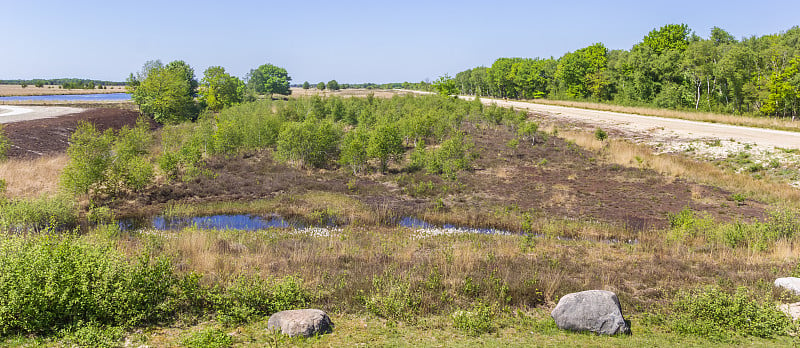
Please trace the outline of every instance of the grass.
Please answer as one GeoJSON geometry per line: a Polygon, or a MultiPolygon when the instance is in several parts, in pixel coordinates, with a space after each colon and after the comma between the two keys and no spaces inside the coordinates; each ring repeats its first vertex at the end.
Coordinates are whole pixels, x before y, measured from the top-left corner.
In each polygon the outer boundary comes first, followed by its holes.
{"type": "Polygon", "coordinates": [[[4,162],[0,162],[0,178],[4,179],[8,183],[6,194],[9,198],[32,198],[41,196],[43,194],[55,194],[58,190],[58,184],[61,173],[68,160],[67,155],[51,156],[39,157],[35,159],[10,159],[4,162]]]}

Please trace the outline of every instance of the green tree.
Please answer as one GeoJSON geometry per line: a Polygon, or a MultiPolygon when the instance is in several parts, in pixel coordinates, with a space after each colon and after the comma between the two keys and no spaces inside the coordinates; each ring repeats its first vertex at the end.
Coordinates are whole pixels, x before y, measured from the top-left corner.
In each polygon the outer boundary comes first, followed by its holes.
{"type": "Polygon", "coordinates": [[[336,157],[339,144],[341,137],[341,130],[331,121],[321,121],[314,118],[308,118],[303,122],[288,122],[278,136],[276,151],[276,157],[282,160],[302,163],[304,165],[320,168],[336,157]]]}
{"type": "Polygon", "coordinates": [[[201,80],[200,99],[206,104],[207,108],[213,111],[218,111],[228,106],[240,103],[244,100],[244,96],[245,84],[238,78],[230,75],[226,73],[224,68],[219,66],[212,66],[205,70],[203,79],[201,80]]]}
{"type": "Polygon", "coordinates": [[[248,86],[257,93],[262,94],[268,94],[270,97],[274,94],[280,94],[287,95],[291,94],[290,85],[291,78],[285,69],[271,64],[265,64],[251,70],[247,77],[248,86]]]}
{"type": "Polygon", "coordinates": [[[327,83],[327,88],[332,91],[336,91],[340,90],[340,87],[337,81],[336,80],[332,80],[327,83]]]}
{"type": "Polygon", "coordinates": [[[302,86],[302,88],[306,90],[310,88],[310,85],[308,81],[305,81],[302,86]]]}
{"type": "Polygon", "coordinates": [[[555,76],[561,85],[567,96],[574,97],[585,98],[591,96],[598,98],[602,97],[605,93],[605,88],[608,84],[605,73],[607,65],[607,59],[608,52],[602,43],[598,43],[591,46],[578,50],[573,53],[567,53],[559,60],[555,76]]]}
{"type": "Polygon", "coordinates": [[[454,79],[447,74],[443,75],[445,76],[440,76],[433,84],[434,87],[438,94],[448,97],[451,96],[458,96],[459,92],[454,79]]]}
{"type": "Polygon", "coordinates": [[[668,50],[675,50],[681,52],[686,49],[689,43],[689,38],[691,31],[687,24],[671,24],[663,26],[659,29],[653,29],[643,40],[643,44],[651,48],[656,54],[660,54],[668,50]]]}
{"type": "Polygon", "coordinates": [[[80,124],[70,138],[70,145],[67,151],[69,162],[65,167],[61,177],[61,185],[68,191],[75,194],[86,194],[99,189],[104,184],[106,171],[113,162],[112,152],[113,134],[110,129],[102,133],[98,131],[92,123],[85,122],[80,124]]]}
{"type": "Polygon", "coordinates": [[[368,148],[370,140],[370,134],[364,127],[358,127],[346,133],[342,139],[340,155],[339,160],[339,164],[343,166],[347,166],[352,170],[354,175],[356,175],[364,170],[369,159],[368,152],[368,148]]]}
{"type": "Polygon", "coordinates": [[[326,87],[324,82],[319,82],[316,86],[317,89],[320,90],[325,90],[325,86],[326,87]]]}
{"type": "Polygon", "coordinates": [[[184,61],[174,61],[165,66],[158,60],[145,63],[142,70],[135,77],[132,73],[128,80],[128,88],[133,100],[139,107],[142,113],[151,117],[159,123],[176,123],[196,119],[198,112],[197,104],[194,99],[196,95],[198,83],[195,79],[193,70],[184,61]]]}
{"type": "Polygon", "coordinates": [[[367,152],[370,158],[374,158],[379,160],[381,173],[387,170],[389,159],[398,157],[403,154],[405,150],[403,146],[402,136],[395,125],[385,123],[377,126],[372,132],[369,141],[367,152]]]}

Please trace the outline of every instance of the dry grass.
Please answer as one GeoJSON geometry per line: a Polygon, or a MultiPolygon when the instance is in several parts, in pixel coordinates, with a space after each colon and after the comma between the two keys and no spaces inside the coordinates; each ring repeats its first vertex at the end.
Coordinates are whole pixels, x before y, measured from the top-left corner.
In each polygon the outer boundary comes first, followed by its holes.
{"type": "Polygon", "coordinates": [[[682,119],[696,121],[737,125],[752,127],[794,131],[800,131],[800,122],[794,122],[789,119],[765,116],[761,117],[755,116],[742,116],[702,112],[691,112],[666,109],[643,107],[636,107],[597,103],[587,102],[538,99],[525,101],[540,104],[553,105],[614,112],[682,119]]]}
{"type": "Polygon", "coordinates": [[[0,96],[24,96],[47,95],[87,94],[121,93],[126,91],[125,86],[109,86],[105,89],[61,89],[60,86],[54,85],[46,85],[40,88],[30,85],[24,88],[20,85],[0,85],[0,96]]]}
{"type": "Polygon", "coordinates": [[[68,157],[64,154],[61,155],[41,157],[34,159],[11,159],[4,162],[0,163],[0,179],[4,179],[7,184],[7,190],[6,195],[10,198],[32,198],[57,193],[59,178],[68,161],[68,157]]]}
{"type": "Polygon", "coordinates": [[[699,183],[723,188],[734,193],[744,193],[754,199],[777,205],[784,205],[796,208],[800,207],[800,190],[784,183],[771,182],[767,179],[756,179],[751,176],[721,169],[710,163],[697,161],[684,156],[669,154],[654,154],[649,146],[637,144],[621,139],[610,139],[603,142],[597,140],[592,132],[571,130],[569,131],[559,131],[559,136],[574,142],[580,146],[595,151],[601,151],[607,161],[616,164],[644,169],[651,169],[663,174],[682,178],[699,183]]]}

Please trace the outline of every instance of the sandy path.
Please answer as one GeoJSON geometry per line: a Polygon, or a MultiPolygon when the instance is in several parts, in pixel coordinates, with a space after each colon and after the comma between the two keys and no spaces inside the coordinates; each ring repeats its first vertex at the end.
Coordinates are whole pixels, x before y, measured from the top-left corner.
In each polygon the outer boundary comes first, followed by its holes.
{"type": "MultiPolygon", "coordinates": [[[[589,110],[569,107],[536,104],[527,102],[499,100],[486,98],[482,98],[483,104],[496,104],[500,106],[522,109],[552,117],[583,122],[605,129],[614,129],[627,133],[636,138],[647,138],[651,141],[665,140],[690,142],[690,141],[714,139],[731,140],[742,143],[751,143],[764,146],[800,149],[800,133],[702,122],[604,111],[589,110]]],[[[472,101],[473,97],[462,97],[472,101]]]]}
{"type": "Polygon", "coordinates": [[[56,117],[64,115],[76,113],[86,110],[82,108],[68,107],[35,106],[25,106],[25,107],[6,105],[0,105],[0,123],[7,123],[31,120],[56,117]]]}

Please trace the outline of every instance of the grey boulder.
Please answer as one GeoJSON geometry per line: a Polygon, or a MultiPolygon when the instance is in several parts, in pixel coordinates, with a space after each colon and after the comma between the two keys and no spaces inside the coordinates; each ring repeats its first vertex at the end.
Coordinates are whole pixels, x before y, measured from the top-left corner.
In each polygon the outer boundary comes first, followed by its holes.
{"type": "Polygon", "coordinates": [[[793,292],[795,294],[800,295],[800,278],[794,277],[787,277],[783,278],[777,278],[774,282],[774,286],[781,287],[793,292]]]}
{"type": "Polygon", "coordinates": [[[564,295],[559,301],[551,315],[557,325],[561,329],[581,332],[588,331],[604,335],[631,334],[630,327],[623,317],[618,298],[613,292],[600,290],[591,290],[564,295]]]}
{"type": "Polygon", "coordinates": [[[280,330],[282,333],[291,337],[300,336],[309,337],[332,332],[333,324],[330,318],[324,311],[317,309],[302,309],[298,310],[290,310],[274,313],[268,320],[267,326],[269,330],[280,330]]]}

